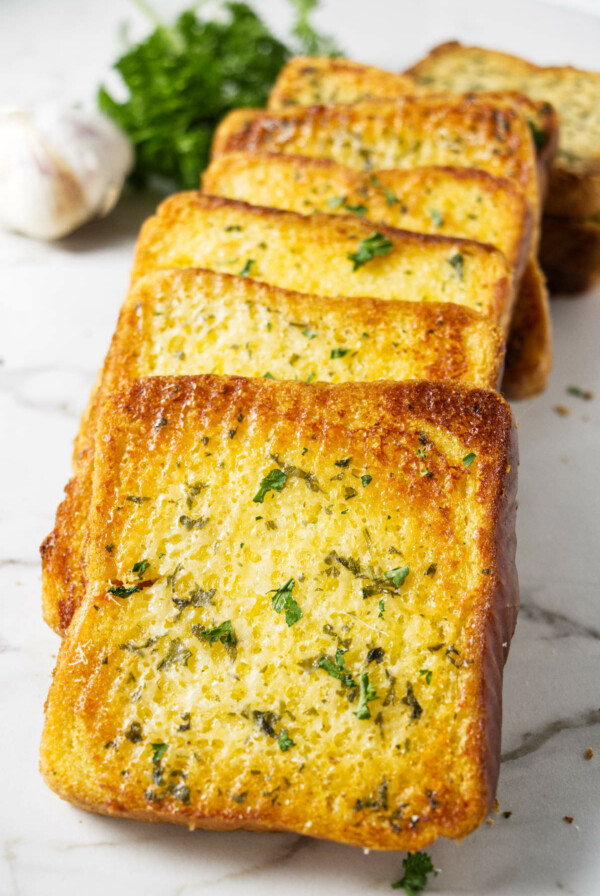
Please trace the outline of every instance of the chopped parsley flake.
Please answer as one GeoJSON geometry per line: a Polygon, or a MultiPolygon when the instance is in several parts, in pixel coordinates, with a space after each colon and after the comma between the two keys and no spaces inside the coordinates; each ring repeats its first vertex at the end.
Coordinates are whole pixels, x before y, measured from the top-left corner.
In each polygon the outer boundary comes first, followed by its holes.
{"type": "Polygon", "coordinates": [[[207,639],[210,647],[219,641],[224,644],[237,645],[237,639],[230,620],[226,620],[219,625],[210,629],[206,629],[201,632],[201,637],[207,639]]]}
{"type": "Polygon", "coordinates": [[[287,729],[283,729],[280,733],[278,739],[278,744],[281,751],[285,752],[295,745],[294,741],[290,737],[288,733],[287,729]]]}
{"type": "Polygon", "coordinates": [[[463,457],[462,461],[465,467],[469,468],[472,463],[475,459],[476,458],[476,454],[472,452],[469,453],[463,457]]]}
{"type": "Polygon", "coordinates": [[[409,567],[407,566],[392,569],[384,573],[385,577],[392,580],[396,588],[397,587],[401,586],[404,581],[409,573],[409,567]]]}
{"type": "Polygon", "coordinates": [[[590,400],[593,398],[593,394],[591,391],[580,388],[581,387],[570,385],[572,386],[568,386],[566,390],[569,395],[580,398],[584,400],[590,400]]]}
{"type": "Polygon", "coordinates": [[[382,618],[384,617],[385,607],[385,600],[380,598],[378,606],[379,610],[378,614],[378,618],[382,618]]]}
{"type": "Polygon", "coordinates": [[[354,714],[359,720],[365,720],[371,717],[370,710],[367,703],[378,698],[374,686],[370,683],[368,673],[361,673],[360,682],[359,702],[358,707],[354,714]]]}
{"type": "Polygon", "coordinates": [[[336,650],[335,661],[330,658],[325,656],[320,658],[317,665],[331,676],[341,681],[344,686],[348,688],[356,688],[357,684],[352,677],[351,673],[345,669],[344,651],[339,648],[336,650]]]}
{"type": "Polygon", "coordinates": [[[365,487],[370,484],[372,480],[372,476],[368,474],[365,474],[361,476],[361,482],[363,487],[365,487]]]}
{"type": "Polygon", "coordinates": [[[255,263],[255,259],[248,259],[239,274],[240,277],[245,277],[249,275],[252,267],[255,263]]]}
{"type": "Polygon", "coordinates": [[[156,766],[162,759],[166,753],[168,749],[168,744],[160,742],[161,743],[151,743],[151,748],[153,753],[152,760],[156,766]]]}
{"type": "Polygon", "coordinates": [[[146,570],[151,564],[146,560],[142,560],[135,563],[130,571],[133,573],[137,573],[139,578],[141,579],[143,575],[146,570]]]}
{"type": "Polygon", "coordinates": [[[139,504],[150,501],[150,497],[139,496],[135,496],[131,495],[126,497],[126,500],[134,503],[139,504]]]}
{"type": "Polygon", "coordinates": [[[428,686],[431,682],[432,678],[432,671],[427,669],[422,669],[419,673],[425,680],[425,681],[428,686]]]}
{"type": "Polygon", "coordinates": [[[263,378],[274,379],[276,378],[268,371],[264,373],[263,378]]]}
{"type": "Polygon", "coordinates": [[[265,496],[269,490],[281,492],[287,480],[287,476],[282,470],[276,469],[272,469],[262,480],[258,491],[252,500],[255,503],[263,503],[265,496]]]}
{"type": "Polygon", "coordinates": [[[441,227],[444,222],[443,217],[437,209],[430,209],[429,212],[433,223],[435,227],[441,227]]]}
{"type": "Polygon", "coordinates": [[[400,200],[395,195],[389,188],[384,186],[383,188],[387,204],[390,207],[400,202],[400,200]]]}
{"type": "Polygon", "coordinates": [[[277,589],[273,589],[270,593],[274,593],[271,601],[273,609],[279,614],[285,611],[285,619],[289,628],[293,625],[302,617],[302,611],[299,605],[294,598],[292,593],[296,583],[294,578],[290,578],[284,585],[277,589]]]}
{"type": "Polygon", "coordinates": [[[393,243],[381,233],[376,231],[365,239],[361,240],[355,253],[349,253],[347,257],[353,262],[353,270],[354,272],[377,256],[383,256],[388,254],[393,247],[393,243]]]}
{"type": "Polygon", "coordinates": [[[415,853],[409,853],[402,863],[404,872],[403,877],[399,880],[391,885],[392,889],[404,889],[407,896],[414,896],[424,890],[427,884],[427,875],[431,873],[437,874],[432,863],[430,856],[424,852],[417,852],[415,853]]]}
{"type": "Polygon", "coordinates": [[[118,586],[112,586],[107,589],[108,593],[109,593],[121,598],[125,598],[130,596],[135,593],[141,590],[140,585],[136,585],[130,586],[126,586],[122,585],[118,586]]]}
{"type": "Polygon", "coordinates": [[[335,348],[330,351],[330,359],[336,359],[345,357],[350,351],[350,349],[338,347],[335,348]]]}
{"type": "Polygon", "coordinates": [[[463,280],[464,268],[464,256],[460,253],[455,253],[452,257],[448,259],[449,264],[453,267],[456,273],[461,281],[463,280]]]}

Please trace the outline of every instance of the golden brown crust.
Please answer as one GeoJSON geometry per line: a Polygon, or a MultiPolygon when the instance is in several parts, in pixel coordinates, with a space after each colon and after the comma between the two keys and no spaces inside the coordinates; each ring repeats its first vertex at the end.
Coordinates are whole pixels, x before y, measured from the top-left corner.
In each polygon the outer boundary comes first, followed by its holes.
{"type": "Polygon", "coordinates": [[[370,296],[377,298],[426,301],[445,300],[472,307],[507,329],[515,296],[511,269],[504,257],[493,247],[470,240],[421,234],[378,225],[375,229],[393,243],[391,250],[355,271],[349,259],[350,252],[355,252],[361,242],[373,236],[375,225],[356,216],[303,215],[271,208],[264,208],[190,191],[171,196],[160,205],[155,216],[145,221],[138,239],[131,281],[151,270],[168,267],[200,266],[213,269],[225,265],[228,251],[252,259],[254,266],[248,275],[283,288],[324,295],[370,296]],[[452,279],[452,266],[448,260],[457,253],[465,259],[464,272],[452,279]],[[469,264],[474,270],[473,280],[469,276],[469,264]]]}
{"type": "Polygon", "coordinates": [[[365,167],[365,153],[369,154],[370,166],[376,168],[413,167],[406,164],[406,149],[398,142],[398,133],[420,133],[423,139],[430,139],[435,146],[429,164],[449,164],[464,160],[453,147],[443,159],[444,145],[437,140],[440,129],[454,135],[470,148],[463,164],[478,167],[493,174],[511,178],[524,190],[535,209],[539,207],[537,163],[530,129],[515,103],[499,97],[489,101],[475,95],[425,94],[400,96],[396,99],[365,100],[350,106],[316,106],[275,113],[252,110],[230,113],[218,127],[213,144],[213,158],[230,151],[275,151],[325,157],[360,169],[365,167]],[[351,147],[340,147],[332,141],[326,148],[320,138],[329,132],[333,134],[352,132],[359,138],[362,161],[354,166],[343,153],[351,147]],[[383,142],[386,133],[394,134],[395,150],[383,142]],[[472,153],[477,144],[481,146],[480,159],[473,158],[472,153]]]}
{"type": "Polygon", "coordinates": [[[395,227],[426,233],[472,239],[498,247],[514,268],[516,282],[521,278],[530,250],[534,218],[522,191],[508,178],[496,177],[481,169],[451,166],[422,166],[412,169],[394,169],[359,172],[324,158],[312,158],[271,152],[253,153],[242,151],[225,154],[214,159],[203,174],[202,187],[204,193],[264,206],[277,207],[305,214],[316,211],[334,214],[348,214],[347,208],[357,207],[366,218],[395,227]],[[492,222],[482,218],[491,205],[497,210],[492,222]],[[432,207],[439,213],[432,217],[432,207]],[[439,200],[445,201],[440,211],[439,200]]]}
{"type": "Polygon", "coordinates": [[[458,84],[463,90],[466,82],[466,65],[473,61],[475,78],[486,87],[492,82],[503,86],[516,86],[524,92],[545,98],[556,105],[558,112],[569,119],[563,131],[552,167],[548,192],[544,208],[549,214],[577,217],[585,217],[600,211],[600,148],[592,135],[587,138],[588,144],[583,155],[577,151],[573,141],[589,132],[590,114],[596,114],[600,89],[600,73],[567,66],[539,66],[521,58],[509,54],[463,45],[456,41],[449,41],[436,47],[423,59],[405,73],[423,87],[437,87],[448,81],[444,65],[450,62],[463,69],[458,84]],[[549,84],[543,83],[547,75],[549,84]]]}
{"type": "MultiPolygon", "coordinates": [[[[516,266],[515,280],[519,283],[530,247],[531,227],[524,217],[527,207],[522,193],[511,181],[494,177],[482,171],[464,168],[438,167],[360,173],[326,160],[284,155],[240,152],[227,154],[214,160],[205,173],[203,185],[207,192],[260,205],[268,204],[306,214],[314,209],[338,215],[349,207],[358,209],[369,219],[422,232],[467,237],[496,245],[516,266]]],[[[510,398],[531,397],[543,390],[551,367],[552,351],[550,319],[547,294],[535,260],[529,260],[532,268],[523,287],[519,286],[511,327],[503,387],[510,398]]]]}
{"type": "Polygon", "coordinates": [[[552,367],[552,326],[548,296],[544,278],[537,262],[533,259],[527,267],[521,281],[520,291],[514,310],[508,340],[505,370],[502,385],[502,391],[511,401],[534,397],[545,389],[552,367]]]}
{"type": "MultiPolygon", "coordinates": [[[[126,393],[111,399],[100,421],[90,557],[91,588],[62,645],[48,701],[42,752],[42,773],[51,788],[77,805],[107,814],[218,829],[292,830],[377,849],[419,849],[440,835],[461,838],[485,819],[493,801],[498,771],[502,670],[515,620],[518,597],[514,558],[514,493],[517,466],[515,430],[509,408],[495,392],[424,382],[314,385],[209,377],[137,380],[126,393]],[[476,562],[487,565],[465,603],[464,643],[470,663],[458,671],[463,682],[454,714],[466,724],[462,751],[439,753],[435,736],[427,752],[426,779],[418,778],[419,789],[433,783],[437,800],[422,801],[418,824],[397,814],[393,823],[379,813],[354,807],[352,792],[328,812],[324,807],[328,784],[319,771],[319,752],[308,754],[303,778],[299,779],[290,755],[249,742],[244,749],[248,758],[231,779],[226,752],[221,762],[202,766],[199,773],[187,764],[188,801],[166,795],[159,800],[144,793],[144,781],[152,769],[151,754],[119,736],[117,748],[105,742],[124,716],[119,703],[119,663],[112,659],[138,611],[133,600],[116,602],[103,592],[118,563],[104,548],[117,525],[114,515],[120,489],[130,480],[151,491],[147,454],[149,441],[154,447],[154,470],[162,472],[168,459],[187,458],[199,435],[210,433],[215,451],[228,442],[225,428],[241,414],[255,432],[300,433],[302,442],[314,437],[325,455],[335,459],[341,450],[364,451],[390,470],[407,469],[401,448],[423,429],[449,434],[459,458],[468,447],[478,458],[471,473],[455,471],[474,487],[466,507],[483,514],[474,539],[476,562]],[[270,774],[274,787],[286,772],[298,783],[291,799],[264,800],[252,785],[241,798],[232,799],[251,779],[253,762],[270,774]],[[459,784],[448,778],[449,763],[459,762],[464,773],[459,784]],[[173,425],[156,429],[156,420],[165,417],[173,425]],[[125,763],[126,777],[118,770],[125,763]]],[[[446,489],[452,489],[452,476],[436,487],[439,459],[434,466],[434,479],[413,479],[415,507],[436,507],[446,489]]],[[[400,798],[403,786],[392,763],[385,771],[391,798],[400,798]]],[[[125,515],[142,522],[137,505],[126,505],[125,515]]],[[[428,740],[435,714],[421,735],[428,740]]],[[[146,597],[138,608],[148,616],[146,597]]]]}
{"type": "Polygon", "coordinates": [[[543,219],[542,240],[540,250],[540,261],[547,274],[552,292],[563,292],[567,294],[575,294],[588,288],[600,279],[600,222],[590,219],[580,219],[563,218],[545,215],[543,219]]]}
{"type": "MultiPolygon", "coordinates": [[[[367,353],[359,370],[344,366],[333,371],[327,360],[331,346],[326,344],[322,364],[310,366],[317,379],[389,379],[422,378],[465,382],[496,389],[503,370],[504,341],[502,332],[475,312],[452,304],[421,304],[368,299],[324,298],[285,291],[255,281],[207,271],[189,269],[153,272],[137,282],[124,304],[103,369],[103,378],[96,391],[81,437],[88,444],[57,513],[54,530],[42,546],[44,619],[58,633],[65,633],[84,592],[83,541],[91,497],[94,433],[101,404],[109,394],[122,390],[129,379],[156,373],[154,354],[162,349],[153,328],[157,311],[172,317],[180,306],[179,317],[193,321],[201,305],[205,313],[247,304],[273,312],[273,323],[251,317],[244,323],[246,342],[253,344],[276,336],[278,314],[288,321],[306,321],[306,327],[331,328],[331,337],[352,334],[358,342],[366,331],[371,335],[360,353],[367,353]],[[161,302],[170,295],[177,298],[173,309],[161,302]],[[387,333],[394,348],[378,337],[387,333]]],[[[160,373],[194,373],[213,368],[210,352],[192,348],[200,337],[193,328],[183,362],[163,348],[160,373]]],[[[298,328],[288,327],[289,334],[273,346],[272,360],[266,363],[275,378],[307,378],[297,361],[286,367],[286,360],[292,353],[291,340],[298,328]]],[[[255,348],[251,356],[225,353],[223,369],[231,373],[261,376],[265,369],[252,367],[255,348]]],[[[309,346],[315,346],[317,328],[309,346]]]]}

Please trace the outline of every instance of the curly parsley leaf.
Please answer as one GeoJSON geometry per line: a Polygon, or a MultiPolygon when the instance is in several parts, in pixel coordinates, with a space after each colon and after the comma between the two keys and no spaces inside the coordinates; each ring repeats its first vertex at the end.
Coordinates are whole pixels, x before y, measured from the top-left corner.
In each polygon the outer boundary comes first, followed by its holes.
{"type": "Polygon", "coordinates": [[[258,492],[253,499],[253,503],[263,503],[265,495],[271,490],[281,492],[287,480],[287,476],[282,470],[276,469],[272,469],[261,481],[258,492]]]}
{"type": "Polygon", "coordinates": [[[330,658],[325,656],[320,658],[317,665],[331,676],[341,681],[344,686],[350,688],[355,688],[357,685],[349,671],[345,669],[344,651],[338,648],[335,657],[335,661],[330,658]]]}
{"type": "Polygon", "coordinates": [[[280,733],[278,739],[278,744],[281,751],[285,752],[295,745],[295,743],[290,737],[288,733],[287,729],[283,729],[280,733]]]}
{"type": "Polygon", "coordinates": [[[112,586],[107,589],[108,593],[109,593],[121,598],[126,598],[137,592],[141,590],[141,586],[136,584],[132,586],[126,586],[122,585],[118,586],[112,586]]]}
{"type": "Polygon", "coordinates": [[[361,240],[355,253],[348,253],[348,257],[353,263],[353,270],[354,272],[377,256],[385,256],[392,250],[393,244],[389,239],[379,232],[375,232],[366,238],[361,240]]]}
{"type": "Polygon", "coordinates": [[[400,587],[408,575],[409,573],[409,567],[407,566],[392,569],[384,573],[385,578],[392,580],[395,587],[400,587]]]}
{"type": "Polygon", "coordinates": [[[359,702],[358,707],[354,714],[358,719],[363,720],[369,719],[371,715],[368,703],[378,698],[374,687],[370,682],[368,673],[362,673],[360,679],[360,683],[359,702]]]}
{"type": "MultiPolygon", "coordinates": [[[[184,12],[171,24],[162,23],[143,41],[127,50],[114,66],[127,88],[127,98],[121,103],[103,85],[98,92],[98,106],[128,134],[134,146],[136,159],[132,180],[140,187],[157,177],[185,189],[198,189],[200,174],[208,162],[214,129],[227,113],[238,107],[262,107],[280,70],[293,54],[327,55],[339,52],[332,39],[318,34],[310,24],[310,16],[318,0],[292,0],[296,16],[292,32],[295,39],[291,47],[278,40],[250,7],[243,2],[223,2],[212,20],[197,13],[195,7],[184,12]]],[[[152,15],[153,22],[160,21],[156,15],[152,15]]]]}
{"type": "Polygon", "coordinates": [[[232,645],[237,645],[237,638],[230,620],[226,620],[219,625],[212,628],[201,631],[201,638],[207,639],[210,646],[219,641],[225,645],[229,644],[232,645]]]}
{"type": "Polygon", "coordinates": [[[285,611],[285,620],[289,628],[298,621],[302,616],[302,612],[301,608],[294,598],[292,593],[296,583],[294,578],[290,578],[284,585],[277,589],[273,589],[271,601],[273,609],[279,614],[285,611]]]}
{"type": "Polygon", "coordinates": [[[418,852],[414,853],[409,853],[403,861],[404,874],[402,878],[391,885],[392,889],[403,889],[408,896],[414,896],[424,890],[427,884],[427,875],[431,873],[437,874],[432,863],[430,856],[424,852],[418,852]]]}

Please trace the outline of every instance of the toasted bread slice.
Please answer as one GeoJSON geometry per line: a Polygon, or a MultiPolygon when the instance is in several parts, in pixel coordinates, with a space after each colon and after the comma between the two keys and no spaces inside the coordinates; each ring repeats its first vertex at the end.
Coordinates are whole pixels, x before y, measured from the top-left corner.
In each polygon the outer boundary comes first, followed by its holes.
{"type": "Polygon", "coordinates": [[[600,280],[600,215],[584,219],[566,219],[545,215],[543,219],[543,227],[540,258],[553,293],[576,294],[587,290],[600,280]]]}
{"type": "Polygon", "coordinates": [[[450,304],[424,304],[366,299],[327,298],[292,293],[249,280],[203,270],[156,271],[137,281],[124,304],[104,367],[101,385],[95,393],[80,434],[81,451],[75,475],[58,510],[54,529],[43,545],[43,611],[48,625],[64,634],[84,593],[83,543],[91,499],[95,427],[98,411],[106,396],[123,388],[129,379],[154,375],[178,375],[203,372],[238,374],[248,376],[336,382],[426,378],[436,380],[460,381],[488,388],[497,388],[503,367],[503,339],[501,331],[476,312],[450,304]]]}
{"type": "MultiPolygon", "coordinates": [[[[295,57],[288,62],[281,72],[270,94],[268,106],[269,110],[275,112],[295,106],[326,105],[345,105],[371,99],[392,99],[410,94],[431,93],[427,86],[420,87],[417,79],[368,66],[347,59],[324,57],[295,57]]],[[[534,135],[539,161],[539,170],[544,192],[547,178],[558,144],[558,119],[555,111],[547,101],[533,101],[517,88],[492,87],[486,91],[486,99],[493,103],[509,101],[525,116],[534,135]]],[[[456,90],[460,93],[471,91],[470,87],[458,88],[440,85],[438,91],[456,90]]]]}
{"type": "Polygon", "coordinates": [[[552,338],[547,294],[536,260],[529,261],[530,271],[523,286],[521,276],[530,243],[530,213],[522,192],[510,181],[494,177],[480,170],[436,167],[368,172],[356,172],[330,161],[277,154],[231,153],[215,159],[204,174],[203,187],[207,192],[234,199],[307,213],[318,211],[338,214],[352,212],[376,221],[425,233],[438,233],[476,239],[497,246],[515,267],[520,286],[511,323],[503,388],[510,399],[531,397],[543,390],[551,368],[552,338]]]}
{"type": "Polygon", "coordinates": [[[422,302],[435,301],[453,302],[480,312],[505,329],[509,326],[514,296],[512,272],[504,256],[496,249],[473,241],[411,233],[363,221],[358,216],[301,215],[291,212],[262,208],[190,191],[170,196],[143,226],[138,242],[132,278],[158,268],[200,266],[228,273],[241,274],[284,288],[325,296],[369,296],[375,298],[422,302]]]}
{"type": "Polygon", "coordinates": [[[502,384],[503,392],[513,400],[525,399],[544,391],[552,368],[552,324],[547,292],[544,278],[538,264],[531,261],[526,268],[520,284],[519,298],[515,306],[506,352],[507,359],[502,384]]]}
{"type": "Polygon", "coordinates": [[[425,94],[420,96],[401,96],[396,99],[372,99],[345,106],[316,106],[271,112],[246,109],[235,111],[226,116],[217,129],[213,143],[213,158],[231,151],[276,152],[328,159],[358,170],[448,165],[481,169],[513,180],[524,192],[533,209],[534,217],[539,215],[540,195],[536,154],[531,130],[523,114],[508,100],[490,100],[475,96],[459,96],[451,94],[425,94]]]}
{"type": "Polygon", "coordinates": [[[583,71],[569,66],[553,67],[540,67],[518,57],[477,47],[466,47],[453,40],[439,46],[408,71],[418,85],[431,89],[470,90],[518,90],[535,99],[549,101],[557,111],[561,123],[558,151],[551,175],[546,210],[549,214],[585,217],[600,210],[600,72],[583,71]]]}
{"type": "Polygon", "coordinates": [[[415,93],[415,81],[411,76],[394,73],[339,57],[306,57],[298,56],[292,58],[281,70],[269,96],[267,108],[273,112],[296,106],[329,105],[343,105],[352,104],[365,99],[388,98],[415,93]]]}
{"type": "Polygon", "coordinates": [[[502,670],[515,621],[518,598],[514,554],[516,447],[511,411],[496,393],[436,383],[314,385],[210,377],[137,380],[128,392],[109,400],[100,417],[87,559],[89,579],[86,597],[62,645],[48,699],[41,753],[41,770],[50,788],[78,806],[101,813],[215,829],[290,830],[376,849],[418,849],[441,835],[461,839],[485,819],[494,798],[499,762],[502,670]]]}
{"type": "Polygon", "coordinates": [[[495,177],[481,170],[447,166],[360,172],[328,160],[272,153],[237,152],[224,155],[213,160],[203,175],[202,185],[204,192],[257,205],[291,210],[304,214],[316,213],[355,214],[390,226],[417,232],[466,238],[490,244],[501,250],[514,269],[516,278],[520,278],[529,254],[533,216],[522,191],[508,179],[495,177]]]}

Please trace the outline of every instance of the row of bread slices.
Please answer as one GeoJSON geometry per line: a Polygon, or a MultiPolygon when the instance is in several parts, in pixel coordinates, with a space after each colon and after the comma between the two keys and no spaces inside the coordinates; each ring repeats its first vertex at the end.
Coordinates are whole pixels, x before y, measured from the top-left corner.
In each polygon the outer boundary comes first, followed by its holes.
{"type": "Polygon", "coordinates": [[[272,92],[268,111],[241,109],[225,118],[216,135],[212,162],[203,177],[203,191],[172,195],[143,226],[137,246],[131,285],[103,371],[76,439],[74,482],[58,512],[55,530],[44,545],[44,615],[54,628],[64,631],[83,591],[82,545],[91,492],[94,429],[103,398],[134,377],[204,372],[305,381],[446,380],[503,390],[511,397],[526,397],[543,389],[551,366],[551,334],[547,295],[536,257],[542,202],[557,143],[557,118],[549,106],[514,93],[407,95],[406,78],[341,59],[297,59],[287,64],[272,92]],[[389,98],[362,100],[365,93],[389,98]]]}
{"type": "Polygon", "coordinates": [[[42,553],[45,618],[65,637],[49,699],[41,762],[46,781],[65,798],[98,811],[199,826],[290,829],[376,848],[420,848],[440,834],[460,838],[483,821],[493,802],[498,771],[501,677],[518,605],[514,555],[516,444],[510,411],[498,394],[509,339],[504,385],[512,395],[530,395],[543,388],[551,357],[547,297],[536,260],[541,199],[558,132],[553,111],[519,96],[412,95],[356,103],[366,75],[394,78],[341,60],[294,60],[283,71],[268,112],[241,110],[222,123],[201,191],[174,195],[145,223],[138,242],[131,286],[100,378],[77,436],[74,475],[42,553]],[[324,646],[331,615],[349,637],[329,656],[324,646]],[[301,643],[318,654],[305,679],[298,679],[301,643]],[[263,658],[266,641],[281,647],[273,668],[263,658]],[[546,138],[537,151],[529,121],[534,115],[546,138]],[[315,92],[339,104],[303,108],[315,92]],[[179,593],[180,583],[196,568],[194,590],[179,593]],[[309,553],[323,577],[304,569],[309,553]],[[252,628],[252,613],[260,615],[260,636],[252,628]],[[194,632],[184,611],[198,615],[194,632]]]}

